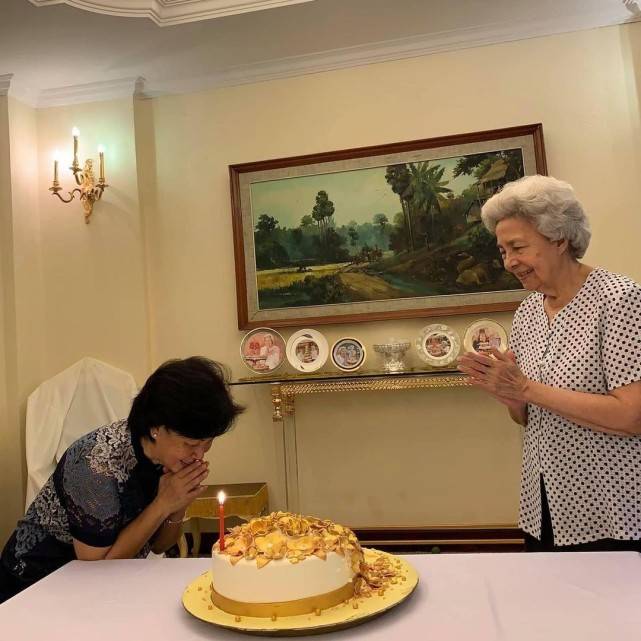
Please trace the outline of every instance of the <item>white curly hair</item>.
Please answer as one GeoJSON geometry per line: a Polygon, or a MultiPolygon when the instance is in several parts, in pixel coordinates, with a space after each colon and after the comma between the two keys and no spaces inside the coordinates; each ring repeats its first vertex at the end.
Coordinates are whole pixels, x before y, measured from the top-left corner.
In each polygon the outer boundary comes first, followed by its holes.
{"type": "Polygon", "coordinates": [[[571,185],[566,182],[548,176],[532,175],[508,183],[485,203],[481,212],[482,221],[488,230],[494,235],[498,223],[505,218],[518,217],[527,220],[544,236],[552,241],[568,240],[570,255],[578,260],[583,257],[589,245],[591,234],[588,218],[571,185]]]}

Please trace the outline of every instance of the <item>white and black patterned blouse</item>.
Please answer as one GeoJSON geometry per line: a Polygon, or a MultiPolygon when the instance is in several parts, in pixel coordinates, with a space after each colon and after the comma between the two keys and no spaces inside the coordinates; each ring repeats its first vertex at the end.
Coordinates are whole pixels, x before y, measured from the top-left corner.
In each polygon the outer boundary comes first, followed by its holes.
{"type": "MultiPolygon", "coordinates": [[[[604,539],[641,540],[641,436],[628,437],[599,432],[578,425],[546,409],[530,404],[524,438],[520,509],[520,526],[524,531],[537,538],[541,535],[541,501],[540,478],[543,475],[552,523],[555,545],[571,545],[604,539]]],[[[515,315],[510,342],[520,368],[528,378],[555,387],[601,395],[641,379],[641,286],[628,278],[600,269],[594,269],[574,298],[549,321],[543,306],[544,294],[532,293],[520,306],[515,315]]]]}
{"type": "MultiPolygon", "coordinates": [[[[31,584],[75,558],[72,537],[90,546],[103,547],[112,545],[123,528],[140,514],[156,495],[160,470],[145,457],[139,443],[133,443],[127,422],[123,420],[97,429],[74,442],[63,455],[54,472],[38,494],[6,545],[1,557],[0,580],[13,583],[13,587],[1,586],[6,593],[15,592],[31,584]]],[[[137,556],[146,557],[150,548],[147,543],[137,556]]]]}

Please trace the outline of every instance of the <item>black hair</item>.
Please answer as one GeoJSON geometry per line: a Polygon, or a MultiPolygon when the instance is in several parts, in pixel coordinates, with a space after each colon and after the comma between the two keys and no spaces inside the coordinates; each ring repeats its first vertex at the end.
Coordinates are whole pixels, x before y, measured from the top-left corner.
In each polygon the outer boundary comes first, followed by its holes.
{"type": "Polygon", "coordinates": [[[162,426],[188,438],[199,439],[214,438],[223,434],[231,427],[236,417],[245,409],[233,401],[228,388],[228,374],[221,364],[201,356],[193,356],[188,358],[171,360],[164,363],[150,376],[133,402],[128,419],[128,425],[133,437],[139,438],[150,436],[150,430],[162,426]]]}

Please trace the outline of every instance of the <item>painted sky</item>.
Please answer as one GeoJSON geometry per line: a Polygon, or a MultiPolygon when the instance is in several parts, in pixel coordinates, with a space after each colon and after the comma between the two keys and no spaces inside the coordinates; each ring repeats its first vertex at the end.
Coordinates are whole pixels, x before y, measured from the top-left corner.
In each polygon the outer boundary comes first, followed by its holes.
{"type": "MultiPolygon", "coordinates": [[[[303,215],[311,214],[317,193],[324,189],[335,206],[334,220],[338,227],[353,220],[360,224],[372,221],[373,216],[378,213],[385,213],[391,221],[394,215],[401,210],[400,200],[385,180],[386,166],[377,168],[365,169],[252,183],[250,189],[254,225],[260,214],[267,214],[277,219],[281,227],[297,227],[303,215]]],[[[457,160],[456,158],[434,160],[431,164],[439,164],[447,168],[442,179],[449,181],[446,186],[457,194],[474,182],[473,176],[460,176],[454,179],[452,172],[457,160]]]]}

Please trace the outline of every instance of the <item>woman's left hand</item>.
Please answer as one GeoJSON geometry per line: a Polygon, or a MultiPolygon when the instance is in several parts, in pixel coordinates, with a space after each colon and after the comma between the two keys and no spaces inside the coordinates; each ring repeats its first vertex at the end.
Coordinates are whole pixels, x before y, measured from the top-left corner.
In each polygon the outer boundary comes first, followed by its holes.
{"type": "Polygon", "coordinates": [[[514,354],[510,352],[503,353],[493,348],[488,355],[474,352],[466,352],[458,361],[458,366],[461,371],[469,376],[472,384],[484,389],[493,395],[502,399],[512,399],[525,403],[525,393],[529,381],[516,364],[514,354]]]}

